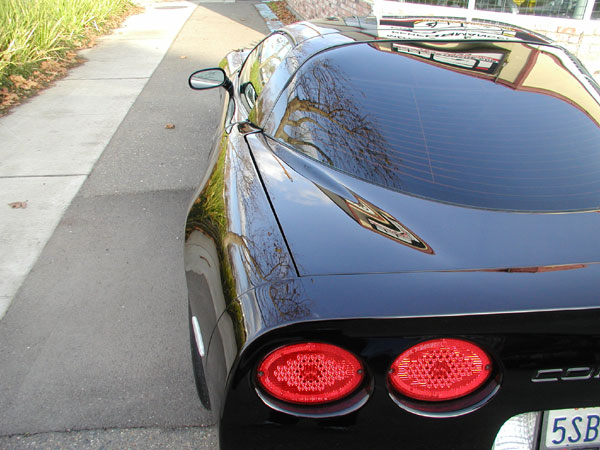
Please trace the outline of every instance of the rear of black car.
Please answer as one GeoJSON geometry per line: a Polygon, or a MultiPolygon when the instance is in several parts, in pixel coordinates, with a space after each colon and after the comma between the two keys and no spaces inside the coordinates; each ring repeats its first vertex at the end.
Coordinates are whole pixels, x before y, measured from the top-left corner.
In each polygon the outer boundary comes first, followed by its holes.
{"type": "Polygon", "coordinates": [[[327,449],[331,448],[485,450],[587,449],[600,447],[597,418],[600,402],[600,348],[596,225],[598,190],[598,113],[593,85],[571,73],[550,48],[522,43],[431,43],[377,42],[345,46],[319,53],[298,70],[265,123],[265,136],[246,137],[256,165],[301,277],[246,293],[236,301],[242,316],[254,318],[240,326],[248,337],[230,375],[220,430],[222,448],[327,449]],[[350,388],[335,383],[335,375],[314,375],[341,353],[350,388]],[[547,84],[542,72],[552,68],[556,80],[547,84]],[[328,398],[321,389],[328,382],[334,395],[328,398]]]}
{"type": "MultiPolygon", "coordinates": [[[[221,448],[326,449],[334,448],[479,450],[484,449],[538,450],[542,435],[566,423],[546,423],[543,411],[598,406],[600,398],[600,381],[598,377],[600,358],[600,336],[597,325],[600,314],[599,310],[571,311],[399,319],[353,319],[292,324],[268,332],[246,346],[232,372],[220,428],[221,448]],[[280,347],[308,341],[332,344],[351,352],[365,365],[365,379],[358,389],[368,391],[368,401],[357,410],[344,414],[344,408],[351,411],[351,405],[345,405],[334,415],[325,412],[333,406],[320,407],[291,404],[278,408],[263,400],[268,397],[259,381],[259,364],[269,353],[280,347]],[[471,342],[485,351],[492,361],[491,377],[482,388],[458,400],[439,402],[408,401],[390,385],[390,371],[393,361],[404,351],[422,342],[441,338],[452,338],[471,342]],[[490,391],[490,383],[499,387],[490,391]],[[529,414],[509,420],[525,413],[529,414]]],[[[573,448],[596,448],[598,444],[585,443],[585,438],[594,442],[594,420],[583,415],[579,439],[570,423],[563,444],[569,444],[569,438],[581,445],[573,448]],[[591,432],[585,429],[591,419],[591,432]]],[[[551,436],[557,441],[562,437],[560,432],[551,436]]]]}
{"type": "MultiPolygon", "coordinates": [[[[252,287],[235,293],[210,338],[209,355],[223,352],[223,400],[220,409],[220,445],[223,450],[242,449],[552,450],[600,448],[600,330],[598,242],[600,183],[600,112],[598,87],[563,50],[538,42],[521,42],[507,31],[509,38],[437,42],[362,38],[365,42],[350,42],[358,32],[328,36],[336,45],[289,64],[295,68],[284,90],[258,102],[252,114],[263,131],[242,136],[250,151],[254,184],[262,186],[260,215],[234,205],[235,219],[258,232],[262,221],[273,226],[256,240],[267,242],[281,230],[274,252],[286,262],[286,273],[278,279],[258,276],[252,287]]],[[[252,277],[252,263],[261,258],[247,238],[238,242],[246,261],[228,246],[224,252],[238,283],[252,277]]],[[[222,243],[234,242],[229,232],[222,243]]]]}

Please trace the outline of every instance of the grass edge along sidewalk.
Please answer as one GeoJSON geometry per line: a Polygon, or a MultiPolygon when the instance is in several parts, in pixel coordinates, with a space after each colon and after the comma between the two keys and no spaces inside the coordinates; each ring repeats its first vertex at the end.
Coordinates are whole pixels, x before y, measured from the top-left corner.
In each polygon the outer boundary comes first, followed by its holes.
{"type": "Polygon", "coordinates": [[[75,50],[92,46],[96,37],[120,25],[125,17],[141,10],[129,0],[1,0],[0,5],[0,54],[0,116],[6,114],[11,108],[50,84],[54,80],[65,75],[68,68],[80,63],[75,50]]]}

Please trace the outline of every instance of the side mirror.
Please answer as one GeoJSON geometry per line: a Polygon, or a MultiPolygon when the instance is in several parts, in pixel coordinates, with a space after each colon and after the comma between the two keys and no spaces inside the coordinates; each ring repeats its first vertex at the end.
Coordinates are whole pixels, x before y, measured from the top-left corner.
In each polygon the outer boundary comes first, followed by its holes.
{"type": "Polygon", "coordinates": [[[210,89],[226,85],[228,80],[228,79],[223,69],[219,68],[213,68],[209,69],[205,69],[197,71],[191,74],[188,80],[189,85],[192,89],[201,90],[210,89]]]}

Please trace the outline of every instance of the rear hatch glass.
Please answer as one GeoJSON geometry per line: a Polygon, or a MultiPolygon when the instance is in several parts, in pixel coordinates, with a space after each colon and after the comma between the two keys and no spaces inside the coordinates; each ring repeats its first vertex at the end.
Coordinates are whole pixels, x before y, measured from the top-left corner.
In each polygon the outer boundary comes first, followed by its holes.
{"type": "Polygon", "coordinates": [[[476,42],[414,43],[381,41],[334,48],[316,55],[303,65],[282,94],[266,124],[266,130],[277,139],[325,165],[377,185],[427,199],[470,207],[512,211],[546,212],[594,210],[600,207],[600,110],[597,86],[579,71],[576,64],[560,50],[549,46],[510,42],[476,42]]]}

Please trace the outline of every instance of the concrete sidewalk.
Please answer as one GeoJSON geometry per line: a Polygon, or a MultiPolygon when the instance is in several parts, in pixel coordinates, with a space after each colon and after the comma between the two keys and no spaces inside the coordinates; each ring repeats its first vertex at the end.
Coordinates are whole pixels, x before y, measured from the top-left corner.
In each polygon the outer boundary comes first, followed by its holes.
{"type": "MultiPolygon", "coordinates": [[[[89,174],[119,125],[154,71],[183,25],[200,2],[137,0],[146,10],[141,14],[128,18],[121,28],[100,39],[96,47],[79,52],[88,62],[70,71],[68,76],[0,120],[0,319],[3,317],[10,303],[55,229],[61,217],[89,174]],[[11,209],[8,203],[27,202],[26,209],[11,209]]],[[[207,3],[225,3],[216,1],[207,3]]]]}
{"type": "Polygon", "coordinates": [[[101,44],[88,52],[90,61],[52,88],[0,121],[2,127],[2,168],[10,177],[0,178],[7,184],[22,182],[23,190],[15,189],[6,202],[29,200],[28,209],[10,209],[6,204],[1,226],[9,228],[4,217],[20,217],[25,230],[14,230],[12,240],[1,236],[12,253],[9,269],[19,256],[19,240],[31,240],[27,255],[34,267],[19,274],[23,279],[0,326],[0,448],[214,448],[214,420],[197,398],[191,369],[186,294],[182,253],[183,231],[187,206],[205,171],[212,137],[220,116],[219,91],[193,92],[187,85],[187,75],[200,68],[213,67],[232,49],[252,46],[269,31],[252,2],[148,2],[146,14],[131,19],[123,30],[103,39],[101,44]],[[64,172],[65,162],[72,161],[73,167],[64,172]],[[165,129],[167,123],[177,124],[175,129],[165,129]],[[13,151],[3,147],[9,141],[13,151]]]}

